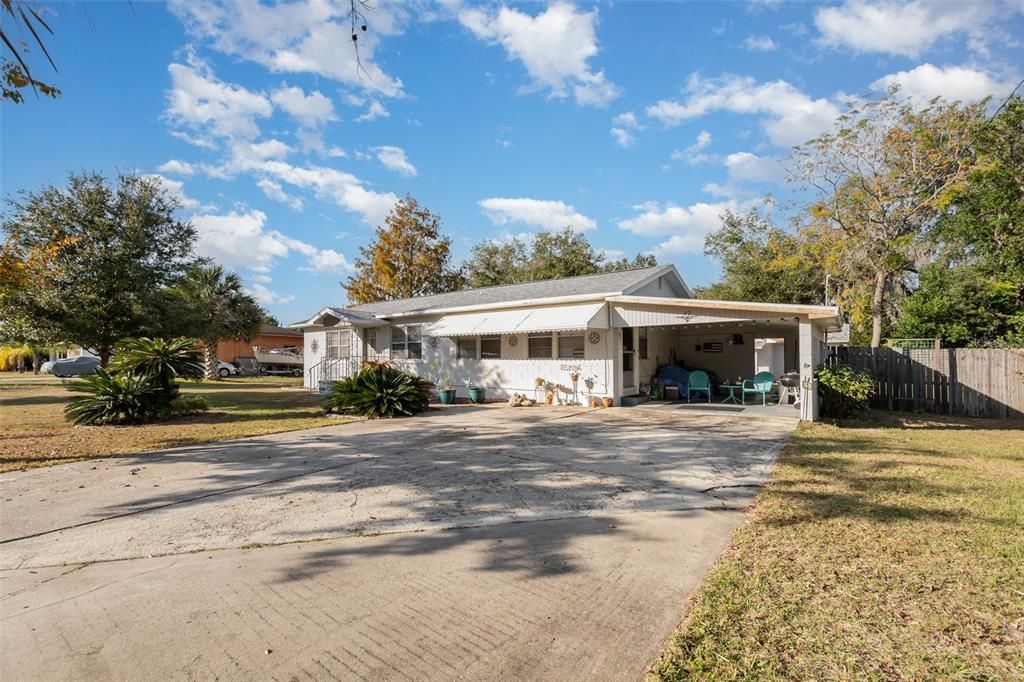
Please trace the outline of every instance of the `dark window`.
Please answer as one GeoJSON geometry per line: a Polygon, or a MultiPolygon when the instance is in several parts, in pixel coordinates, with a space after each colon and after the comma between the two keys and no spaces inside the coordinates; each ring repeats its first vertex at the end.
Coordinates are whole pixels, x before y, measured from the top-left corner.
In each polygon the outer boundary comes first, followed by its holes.
{"type": "Polygon", "coordinates": [[[409,325],[404,327],[397,326],[392,328],[392,340],[391,345],[392,353],[392,357],[396,359],[418,359],[422,358],[421,325],[409,325]]]}
{"type": "Polygon", "coordinates": [[[638,349],[640,359],[648,359],[648,328],[640,328],[638,334],[639,334],[638,349]]]}
{"type": "Polygon", "coordinates": [[[407,357],[406,346],[406,335],[404,327],[394,326],[391,331],[391,345],[392,357],[396,359],[404,359],[407,357]]]}
{"type": "Polygon", "coordinates": [[[406,328],[408,355],[408,359],[422,359],[421,325],[411,325],[406,328]]]}
{"type": "Polygon", "coordinates": [[[583,359],[584,355],[584,338],[581,334],[580,336],[558,336],[558,357],[561,359],[583,359]]]}
{"type": "Polygon", "coordinates": [[[528,340],[528,357],[532,359],[552,359],[552,337],[549,335],[538,335],[530,334],[528,340]]]}
{"type": "Polygon", "coordinates": [[[476,359],[476,340],[473,336],[469,338],[460,338],[456,340],[456,357],[459,359],[476,359]]]}
{"type": "Polygon", "coordinates": [[[501,357],[501,339],[497,336],[492,337],[482,337],[480,340],[480,357],[483,359],[496,359],[501,357]]]}

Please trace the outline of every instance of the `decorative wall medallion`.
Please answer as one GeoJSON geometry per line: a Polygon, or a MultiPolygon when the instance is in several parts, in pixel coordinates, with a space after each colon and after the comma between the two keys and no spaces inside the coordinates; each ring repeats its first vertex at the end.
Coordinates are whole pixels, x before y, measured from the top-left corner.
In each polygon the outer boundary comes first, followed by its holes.
{"type": "Polygon", "coordinates": [[[427,337],[428,345],[432,351],[437,351],[439,344],[439,338],[434,336],[427,337]]]}
{"type": "Polygon", "coordinates": [[[513,335],[509,336],[508,341],[509,346],[516,346],[518,343],[518,338],[516,335],[513,335]]]}
{"type": "Polygon", "coordinates": [[[319,352],[319,340],[315,338],[311,340],[310,347],[311,353],[315,355],[319,352]]]}
{"type": "Polygon", "coordinates": [[[598,331],[591,331],[588,335],[588,339],[591,344],[597,344],[600,342],[601,336],[598,331]]]}

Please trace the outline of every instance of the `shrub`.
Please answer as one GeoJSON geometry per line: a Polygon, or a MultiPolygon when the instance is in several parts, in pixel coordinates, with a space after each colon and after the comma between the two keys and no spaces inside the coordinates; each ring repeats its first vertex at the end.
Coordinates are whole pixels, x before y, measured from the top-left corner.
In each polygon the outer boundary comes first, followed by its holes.
{"type": "Polygon", "coordinates": [[[363,368],[355,376],[333,383],[325,403],[327,411],[347,412],[372,418],[415,415],[428,407],[432,384],[419,376],[409,374],[389,365],[376,365],[363,368]]]}
{"type": "Polygon", "coordinates": [[[159,389],[149,377],[131,373],[112,373],[98,367],[95,374],[83,376],[80,381],[69,384],[68,389],[74,392],[87,394],[72,399],[65,408],[65,417],[76,424],[85,425],[142,423],[165,413],[167,404],[159,389]]]}
{"type": "Polygon", "coordinates": [[[189,415],[207,411],[210,409],[208,401],[205,397],[198,395],[178,395],[170,404],[170,413],[175,416],[189,415]]]}
{"type": "Polygon", "coordinates": [[[831,367],[824,366],[815,371],[815,375],[818,380],[820,394],[822,399],[821,410],[823,416],[840,419],[854,415],[866,409],[869,401],[874,392],[874,382],[869,374],[845,364],[839,364],[831,367]]]}
{"type": "Polygon", "coordinates": [[[203,378],[205,368],[195,340],[186,338],[167,339],[141,337],[120,340],[111,368],[120,373],[128,373],[149,378],[163,393],[163,397],[168,404],[174,400],[178,392],[175,380],[190,380],[197,381],[203,378]]]}

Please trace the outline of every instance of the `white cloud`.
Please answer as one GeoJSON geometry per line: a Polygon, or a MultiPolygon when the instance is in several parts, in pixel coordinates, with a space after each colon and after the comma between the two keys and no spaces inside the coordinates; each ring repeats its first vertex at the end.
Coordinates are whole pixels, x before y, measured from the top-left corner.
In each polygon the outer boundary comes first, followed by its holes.
{"type": "Polygon", "coordinates": [[[620,89],[606,78],[603,71],[592,71],[588,61],[599,53],[596,36],[597,10],[582,12],[568,2],[555,2],[538,15],[532,16],[516,9],[503,6],[495,13],[476,8],[464,9],[458,13],[458,20],[478,38],[503,47],[508,57],[521,62],[532,80],[531,85],[523,90],[528,91],[546,90],[552,98],[566,98],[571,94],[579,105],[604,106],[620,95],[620,89]]]}
{"type": "Polygon", "coordinates": [[[370,101],[370,103],[365,113],[357,117],[355,120],[361,122],[371,121],[380,118],[387,118],[390,114],[389,110],[377,100],[370,101]]]}
{"type": "Polygon", "coordinates": [[[255,119],[269,117],[274,109],[268,98],[261,93],[251,91],[239,85],[226,83],[216,78],[207,65],[190,55],[188,64],[171,63],[168,68],[171,76],[172,87],[168,94],[168,104],[165,114],[174,125],[189,127],[219,137],[236,137],[250,139],[256,137],[260,131],[255,119]]]}
{"type": "Polygon", "coordinates": [[[201,202],[187,195],[184,190],[184,185],[182,181],[168,178],[159,174],[149,174],[144,177],[157,181],[162,187],[167,196],[178,202],[181,208],[188,210],[194,210],[200,208],[201,202]]]}
{"type": "Polygon", "coordinates": [[[647,202],[633,207],[639,213],[633,218],[619,221],[618,226],[623,229],[642,236],[664,236],[669,237],[655,248],[654,253],[660,257],[668,257],[688,253],[702,253],[705,237],[720,226],[720,215],[727,209],[735,210],[737,206],[736,202],[729,201],[720,203],[698,203],[688,207],[679,206],[672,203],[647,202]]]}
{"type": "Polygon", "coordinates": [[[784,180],[785,170],[779,158],[760,156],[747,152],[739,152],[728,155],[724,161],[731,180],[739,181],[779,183],[784,180]]]}
{"type": "Polygon", "coordinates": [[[878,91],[885,91],[894,86],[900,86],[900,96],[909,98],[921,105],[927,104],[932,98],[940,96],[949,101],[975,102],[987,96],[1006,96],[1020,78],[998,80],[984,71],[962,66],[939,67],[929,63],[924,63],[908,71],[902,71],[884,76],[871,84],[871,88],[878,91]]]}
{"type": "Polygon", "coordinates": [[[716,79],[705,79],[695,73],[689,79],[684,92],[686,98],[682,101],[662,100],[646,108],[646,113],[667,126],[677,125],[684,121],[700,117],[716,110],[725,110],[742,114],[763,114],[762,126],[773,144],[784,147],[800,144],[831,128],[840,113],[839,108],[827,98],[813,99],[784,80],[760,83],[753,78],[729,75],[716,79]]]}
{"type": "Polygon", "coordinates": [[[748,35],[744,41],[744,47],[749,50],[754,51],[773,51],[779,47],[772,38],[766,35],[748,35]]]}
{"type": "Polygon", "coordinates": [[[172,159],[159,166],[158,169],[161,173],[167,173],[186,176],[191,176],[196,172],[196,168],[191,163],[172,159]]]}
{"type": "Polygon", "coordinates": [[[338,274],[352,271],[353,267],[347,260],[344,255],[331,249],[326,249],[317,252],[310,260],[310,268],[300,268],[307,271],[314,271],[323,274],[338,274]]]}
{"type": "Polygon", "coordinates": [[[642,130],[643,126],[640,124],[636,115],[633,111],[628,111],[619,114],[613,118],[610,132],[619,146],[626,148],[630,147],[635,140],[633,131],[642,130]]]}
{"type": "Polygon", "coordinates": [[[168,132],[171,136],[181,140],[191,145],[204,149],[215,150],[217,146],[210,137],[202,136],[195,136],[183,131],[172,130],[168,132]]]}
{"type": "Polygon", "coordinates": [[[402,175],[411,176],[417,176],[417,169],[407,160],[405,152],[402,148],[395,146],[379,146],[374,148],[377,154],[378,161],[386,168],[402,175]]]}
{"type": "Polygon", "coordinates": [[[1014,8],[1001,2],[976,0],[957,2],[911,1],[885,0],[874,2],[863,0],[848,0],[839,6],[820,7],[815,14],[815,23],[821,34],[820,43],[836,48],[845,47],[857,52],[871,52],[916,57],[940,41],[954,34],[964,33],[984,42],[983,27],[991,21],[1002,11],[1013,12],[1014,8]]]}
{"type": "Polygon", "coordinates": [[[330,98],[317,91],[306,94],[300,87],[283,87],[274,91],[270,96],[273,103],[290,114],[304,126],[308,128],[314,128],[329,121],[336,120],[333,104],[330,98]]]}
{"type": "Polygon", "coordinates": [[[190,219],[197,231],[196,251],[200,255],[208,257],[225,266],[235,268],[241,267],[264,273],[272,268],[277,262],[295,252],[308,259],[309,266],[301,269],[323,273],[334,273],[350,269],[343,255],[330,249],[321,249],[272,229],[266,229],[266,214],[255,209],[242,213],[233,211],[223,215],[207,214],[195,215],[190,219]]]}
{"type": "Polygon", "coordinates": [[[287,304],[293,302],[296,298],[294,294],[282,295],[272,290],[263,283],[256,283],[248,289],[249,293],[254,297],[257,302],[264,306],[278,304],[287,304]]]}
{"type": "Polygon", "coordinates": [[[711,157],[701,152],[712,142],[712,134],[703,129],[697,136],[694,143],[683,150],[675,150],[670,156],[671,160],[684,161],[691,165],[695,165],[709,161],[711,157]]]}
{"type": "Polygon", "coordinates": [[[368,224],[382,224],[384,219],[399,198],[391,192],[383,193],[366,188],[360,179],[351,174],[328,167],[309,165],[302,167],[292,165],[284,161],[268,160],[249,164],[244,170],[299,188],[313,191],[317,197],[331,200],[344,209],[361,214],[368,224]]]}
{"type": "Polygon", "coordinates": [[[280,184],[268,178],[262,178],[257,181],[257,185],[266,196],[271,199],[285,204],[297,211],[302,211],[303,207],[303,202],[301,198],[289,194],[285,192],[280,184]]]}
{"type": "Polygon", "coordinates": [[[496,225],[505,225],[511,223],[519,223],[552,231],[571,226],[578,230],[583,231],[596,228],[597,224],[595,220],[579,212],[575,208],[560,201],[534,199],[530,198],[504,198],[495,197],[482,200],[479,204],[485,215],[496,225]]]}
{"type": "Polygon", "coordinates": [[[192,216],[191,221],[197,232],[196,252],[200,255],[212,258],[220,264],[230,267],[244,267],[259,271],[268,270],[277,259],[286,257],[290,249],[280,233],[265,230],[266,215],[257,209],[245,213],[231,212],[225,215],[203,214],[192,216]]]}
{"type": "Polygon", "coordinates": [[[215,49],[259,63],[274,72],[311,73],[338,81],[359,89],[377,92],[385,96],[399,96],[402,92],[402,81],[385,73],[375,61],[375,54],[382,38],[401,33],[407,11],[398,3],[375,4],[373,10],[368,12],[368,30],[364,32],[357,27],[360,67],[357,63],[349,17],[350,3],[307,0],[270,5],[249,0],[224,0],[220,2],[197,2],[193,0],[171,0],[169,7],[183,22],[192,35],[210,42],[215,49]]]}
{"type": "Polygon", "coordinates": [[[618,145],[624,148],[630,147],[635,141],[633,134],[628,130],[618,127],[613,126],[609,131],[618,145]]]}

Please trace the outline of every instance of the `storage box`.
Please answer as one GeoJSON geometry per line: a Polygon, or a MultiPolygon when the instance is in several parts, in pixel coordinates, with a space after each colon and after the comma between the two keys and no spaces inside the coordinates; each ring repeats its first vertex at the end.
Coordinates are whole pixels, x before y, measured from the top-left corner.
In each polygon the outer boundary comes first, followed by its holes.
{"type": "Polygon", "coordinates": [[[680,399],[680,392],[678,387],[674,386],[665,386],[664,389],[664,399],[668,401],[672,401],[680,399]]]}

